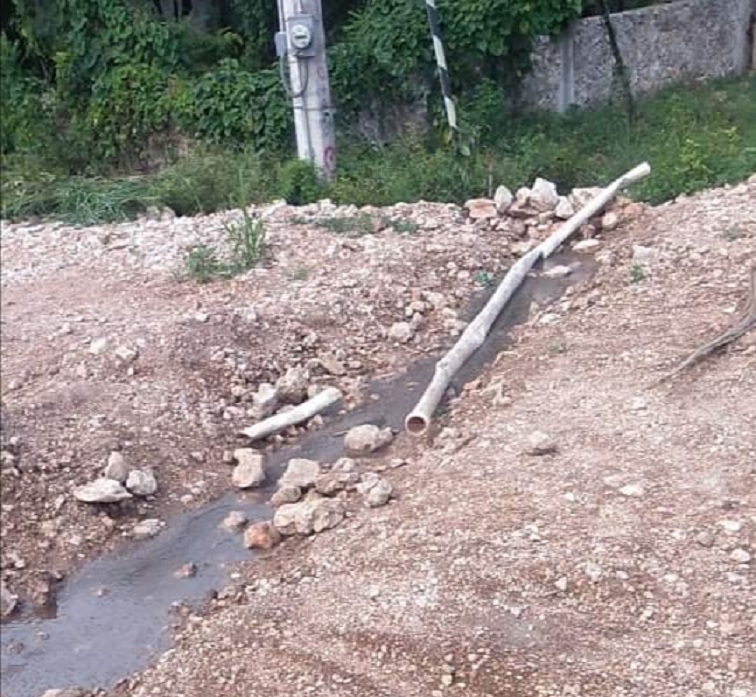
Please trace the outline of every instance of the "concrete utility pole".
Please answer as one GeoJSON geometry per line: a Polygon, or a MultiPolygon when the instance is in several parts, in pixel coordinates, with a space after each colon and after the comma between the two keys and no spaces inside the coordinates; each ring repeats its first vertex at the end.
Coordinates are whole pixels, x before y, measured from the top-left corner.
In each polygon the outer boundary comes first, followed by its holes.
{"type": "Polygon", "coordinates": [[[335,130],[330,93],[321,0],[278,0],[280,30],[276,37],[276,45],[280,60],[287,59],[290,85],[288,89],[293,105],[298,157],[313,162],[322,177],[328,180],[334,175],[336,166],[335,130]]]}

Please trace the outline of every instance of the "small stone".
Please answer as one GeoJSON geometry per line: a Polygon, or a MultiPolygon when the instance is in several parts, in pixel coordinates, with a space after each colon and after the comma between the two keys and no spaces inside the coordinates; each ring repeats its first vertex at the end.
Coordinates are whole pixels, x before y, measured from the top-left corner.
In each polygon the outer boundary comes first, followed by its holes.
{"type": "Polygon", "coordinates": [[[241,511],[235,510],[228,513],[222,522],[222,527],[231,532],[237,532],[245,526],[248,520],[246,514],[241,511]]]}
{"type": "Polygon", "coordinates": [[[340,361],[332,354],[328,353],[319,356],[319,362],[322,367],[328,374],[336,376],[342,376],[346,374],[346,369],[341,361],[340,361]]]}
{"type": "Polygon", "coordinates": [[[464,208],[466,209],[471,220],[482,220],[494,218],[498,217],[497,206],[493,200],[485,198],[470,199],[464,204],[464,208]]]}
{"type": "Polygon", "coordinates": [[[577,252],[581,252],[585,253],[594,251],[600,246],[601,242],[599,240],[592,238],[581,240],[573,244],[573,250],[577,252]]]}
{"type": "Polygon", "coordinates": [[[573,189],[569,197],[574,206],[576,211],[581,209],[597,195],[601,192],[601,189],[597,187],[591,187],[589,188],[577,188],[573,189]]]}
{"type": "Polygon", "coordinates": [[[158,519],[150,518],[137,522],[134,526],[132,531],[135,538],[138,539],[147,539],[156,536],[160,531],[163,523],[158,519]]]}
{"type": "Polygon", "coordinates": [[[527,455],[539,456],[556,452],[557,448],[556,441],[548,434],[541,431],[533,431],[528,437],[525,452],[527,455]]]}
{"type": "Polygon", "coordinates": [[[559,197],[556,186],[554,183],[539,177],[534,180],[530,195],[530,203],[538,212],[553,211],[559,203],[559,197]]]}
{"type": "Polygon", "coordinates": [[[365,505],[369,507],[379,507],[385,505],[391,497],[393,492],[393,488],[390,482],[384,478],[374,473],[366,473],[363,477],[361,482],[357,486],[357,491],[364,497],[365,505]]]}
{"type": "Polygon", "coordinates": [[[266,478],[265,465],[265,455],[261,452],[251,448],[239,448],[234,451],[234,460],[238,463],[234,468],[232,475],[232,483],[236,488],[243,489],[256,487],[262,484],[266,478]]]}
{"type": "Polygon", "coordinates": [[[133,498],[132,494],[119,482],[112,479],[105,478],[101,478],[89,483],[75,488],[73,492],[74,498],[80,502],[91,503],[113,503],[133,498]]]}
{"type": "Polygon", "coordinates": [[[545,270],[543,273],[544,276],[550,278],[559,278],[567,276],[572,273],[572,269],[568,266],[562,265],[555,265],[545,270]]]}
{"type": "Polygon", "coordinates": [[[742,548],[737,548],[730,553],[730,559],[734,562],[740,564],[746,564],[750,563],[751,559],[751,554],[746,550],[742,548]]]}
{"type": "Polygon", "coordinates": [[[14,612],[18,605],[18,596],[14,594],[6,587],[5,583],[0,583],[0,617],[5,618],[9,616],[14,612]]]}
{"type": "Polygon", "coordinates": [[[719,525],[728,533],[733,534],[738,533],[742,528],[742,522],[735,520],[726,519],[719,521],[719,525]]]}
{"type": "Polygon", "coordinates": [[[593,583],[597,583],[603,575],[603,569],[599,565],[594,562],[589,562],[585,564],[584,570],[586,574],[593,583]]]}
{"type": "Polygon", "coordinates": [[[192,562],[183,565],[178,568],[174,573],[174,577],[178,579],[187,579],[196,576],[197,570],[197,565],[192,562]]]}
{"type": "Polygon", "coordinates": [[[652,264],[659,259],[659,251],[656,249],[651,247],[639,245],[633,245],[633,252],[632,259],[633,263],[643,266],[647,266],[652,264]]]}
{"type": "Polygon", "coordinates": [[[623,486],[618,489],[619,493],[627,497],[642,497],[644,493],[644,489],[640,484],[636,483],[632,483],[623,486]]]}
{"type": "Polygon", "coordinates": [[[294,503],[300,500],[303,494],[302,489],[298,486],[292,486],[288,485],[282,487],[271,496],[271,504],[275,507],[290,503],[294,503]]]}
{"type": "Polygon", "coordinates": [[[442,674],[441,681],[442,686],[446,687],[450,687],[452,685],[454,678],[452,674],[447,673],[443,675],[442,674]]]}
{"type": "Polygon", "coordinates": [[[356,472],[339,472],[333,471],[323,473],[318,476],[315,481],[315,488],[318,493],[327,496],[332,496],[341,491],[354,486],[359,482],[359,474],[356,472]]]}
{"type": "Polygon", "coordinates": [[[515,196],[515,204],[519,207],[524,208],[529,206],[532,193],[530,189],[526,187],[521,187],[516,191],[515,196]]]}
{"type": "Polygon", "coordinates": [[[154,472],[150,469],[145,470],[139,469],[134,469],[129,472],[126,482],[126,488],[133,494],[144,497],[153,495],[157,492],[158,484],[154,472]]]}
{"type": "Polygon", "coordinates": [[[274,526],[283,535],[292,535],[297,534],[306,535],[334,527],[343,520],[345,512],[343,503],[337,499],[324,497],[310,494],[306,500],[296,503],[283,505],[277,509],[273,521],[274,526]]]}
{"type": "Polygon", "coordinates": [[[262,549],[267,550],[271,549],[281,541],[281,534],[271,522],[267,521],[262,521],[253,524],[245,530],[243,538],[243,543],[246,548],[251,549],[262,549]]]}
{"type": "Polygon", "coordinates": [[[406,343],[410,341],[414,335],[414,330],[412,326],[409,322],[395,322],[390,328],[388,334],[392,340],[402,343],[406,343]]]}
{"type": "Polygon", "coordinates": [[[554,584],[557,589],[563,592],[567,591],[568,582],[566,577],[561,577],[555,581],[554,584]]]}
{"type": "Polygon", "coordinates": [[[122,453],[118,451],[113,451],[109,454],[106,466],[103,472],[104,477],[121,483],[125,483],[129,475],[130,469],[122,453]]]}
{"type": "Polygon", "coordinates": [[[383,428],[370,424],[365,424],[350,428],[345,436],[344,445],[347,452],[354,455],[362,455],[371,453],[389,444],[393,439],[393,433],[390,427],[383,428]]]}
{"type": "Polygon", "coordinates": [[[702,546],[708,548],[713,546],[715,540],[715,536],[712,532],[707,530],[703,530],[698,533],[695,538],[697,543],[702,546]]]}
{"type": "Polygon", "coordinates": [[[288,404],[298,404],[305,400],[307,396],[307,390],[309,379],[307,372],[302,367],[291,367],[286,372],[276,383],[276,387],[281,401],[288,404]]]}
{"type": "Polygon", "coordinates": [[[567,197],[561,196],[554,210],[555,217],[559,219],[566,220],[573,216],[576,213],[573,205],[567,197]]]}
{"type": "Polygon", "coordinates": [[[514,201],[514,197],[511,191],[505,185],[500,185],[495,192],[493,201],[497,212],[501,215],[505,214],[507,210],[514,201]]]}
{"type": "Polygon", "coordinates": [[[107,346],[108,341],[107,338],[99,338],[93,340],[90,344],[88,349],[90,353],[94,355],[98,355],[102,353],[107,346]]]}
{"type": "Polygon", "coordinates": [[[613,211],[609,211],[602,216],[601,221],[601,228],[606,231],[611,231],[617,228],[619,224],[620,220],[619,215],[613,211]]]}
{"type": "Polygon", "coordinates": [[[199,323],[205,323],[209,321],[210,317],[208,313],[202,312],[196,312],[194,315],[194,319],[199,323]]]}
{"type": "Polygon", "coordinates": [[[307,489],[313,487],[318,476],[321,472],[321,465],[318,461],[302,458],[294,458],[289,460],[285,471],[278,483],[278,487],[279,491],[287,487],[297,487],[301,489],[307,489]]]}
{"type": "Polygon", "coordinates": [[[254,417],[260,420],[272,415],[275,411],[279,403],[280,399],[279,391],[275,386],[269,383],[261,383],[253,396],[253,413],[254,417]]]}
{"type": "Polygon", "coordinates": [[[134,362],[137,358],[139,354],[138,350],[125,346],[120,346],[114,352],[116,357],[122,362],[126,364],[134,362]]]}

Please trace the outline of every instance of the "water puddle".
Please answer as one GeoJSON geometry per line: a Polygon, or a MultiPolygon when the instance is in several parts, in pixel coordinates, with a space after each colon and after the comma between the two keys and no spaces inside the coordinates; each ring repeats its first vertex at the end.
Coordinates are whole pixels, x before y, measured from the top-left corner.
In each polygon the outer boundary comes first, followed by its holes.
{"type": "MultiPolygon", "coordinates": [[[[39,697],[46,689],[72,687],[91,689],[98,687],[109,688],[123,678],[144,668],[169,646],[172,609],[177,603],[200,606],[212,592],[228,583],[228,566],[251,557],[240,543],[240,536],[224,531],[219,524],[230,510],[243,510],[251,521],[270,518],[267,489],[248,496],[233,492],[200,510],[175,517],[155,539],[122,545],[118,550],[91,561],[64,583],[57,597],[57,614],[51,618],[23,617],[2,626],[0,661],[2,697],[39,697]],[[188,563],[196,564],[196,574],[189,578],[175,578],[176,569],[188,563]]],[[[415,404],[432,375],[437,355],[413,363],[406,373],[373,383],[370,391],[380,397],[334,421],[322,430],[305,436],[298,444],[271,454],[272,473],[277,474],[289,458],[302,456],[329,462],[342,455],[342,433],[352,425],[368,422],[401,430],[406,415],[415,404]]],[[[486,341],[460,372],[452,386],[458,388],[481,372],[505,345],[510,328],[523,321],[533,300],[541,305],[558,298],[569,284],[593,273],[592,264],[583,261],[568,279],[552,279],[544,276],[528,278],[506,311],[501,315],[486,341]]],[[[471,317],[484,305],[494,288],[477,297],[466,314],[471,317]]],[[[548,265],[571,263],[572,257],[555,255],[548,265]]]]}

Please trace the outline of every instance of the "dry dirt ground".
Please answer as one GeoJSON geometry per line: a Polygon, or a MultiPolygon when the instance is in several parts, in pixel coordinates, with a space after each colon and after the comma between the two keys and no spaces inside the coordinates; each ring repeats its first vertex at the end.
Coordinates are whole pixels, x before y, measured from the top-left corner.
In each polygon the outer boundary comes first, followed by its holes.
{"type": "MultiPolygon", "coordinates": [[[[140,697],[418,696],[755,697],[756,689],[756,335],[753,331],[729,350],[660,386],[653,382],[692,349],[733,321],[747,293],[749,266],[756,262],[756,181],[639,211],[601,239],[597,275],[514,331],[514,343],[463,395],[432,443],[397,441],[385,458],[405,457],[409,464],[388,474],[397,495],[386,508],[358,511],[333,531],[291,541],[240,566],[237,584],[177,632],[174,648],[112,694],[140,697]],[[539,457],[523,453],[534,430],[550,433],[557,452],[539,457]]],[[[319,384],[337,384],[358,400],[367,379],[392,372],[443,342],[456,321],[452,311],[511,261],[524,231],[511,220],[494,227],[469,223],[456,208],[426,204],[380,214],[417,222],[353,238],[307,222],[330,211],[278,209],[270,212],[271,262],[233,281],[200,287],[173,277],[188,244],[218,238],[222,216],[77,230],[24,225],[3,229],[2,374],[4,464],[2,472],[3,579],[21,596],[44,596],[44,583],[127,535],[138,517],[166,517],[179,508],[192,507],[230,487],[222,454],[248,420],[245,399],[260,381],[274,379],[298,358],[319,384]],[[160,484],[157,496],[112,515],[73,502],[70,487],[96,477],[113,447],[121,448],[130,460],[155,466],[160,484]],[[430,297],[414,340],[394,343],[387,331],[430,297]],[[333,375],[312,361],[326,356],[343,364],[345,375],[333,375]],[[124,365],[113,352],[123,346],[140,350],[136,361],[124,365]]]]}

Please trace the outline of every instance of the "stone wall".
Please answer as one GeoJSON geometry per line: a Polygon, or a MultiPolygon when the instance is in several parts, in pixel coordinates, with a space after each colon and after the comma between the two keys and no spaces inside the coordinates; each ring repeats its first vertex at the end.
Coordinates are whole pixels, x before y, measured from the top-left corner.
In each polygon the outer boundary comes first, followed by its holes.
{"type": "MultiPolygon", "coordinates": [[[[711,78],[741,74],[752,67],[753,41],[752,23],[756,17],[756,0],[678,0],[669,3],[611,15],[621,53],[630,73],[634,94],[646,93],[684,79],[695,78],[711,78]]],[[[520,97],[524,106],[563,112],[572,105],[581,106],[608,100],[611,94],[614,63],[602,17],[591,17],[577,21],[558,39],[541,38],[537,41],[533,57],[533,70],[523,85],[520,97]]]]}

